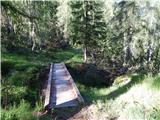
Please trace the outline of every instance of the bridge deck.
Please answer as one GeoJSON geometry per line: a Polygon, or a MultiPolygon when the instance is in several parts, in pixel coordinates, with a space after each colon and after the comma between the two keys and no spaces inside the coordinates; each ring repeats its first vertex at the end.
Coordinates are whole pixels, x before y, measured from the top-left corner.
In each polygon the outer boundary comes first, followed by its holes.
{"type": "Polygon", "coordinates": [[[45,104],[44,105],[45,107],[48,106],[48,108],[55,108],[62,107],[77,106],[80,102],[84,102],[84,101],[79,92],[79,91],[76,86],[71,76],[66,67],[63,63],[59,63],[55,64],[52,64],[50,68],[50,72],[46,92],[45,104]]]}

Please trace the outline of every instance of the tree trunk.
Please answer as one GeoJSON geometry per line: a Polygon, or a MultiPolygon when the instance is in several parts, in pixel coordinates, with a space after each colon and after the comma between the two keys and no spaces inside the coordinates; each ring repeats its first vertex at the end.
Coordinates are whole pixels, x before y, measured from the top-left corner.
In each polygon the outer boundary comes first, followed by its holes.
{"type": "Polygon", "coordinates": [[[85,64],[87,61],[87,49],[85,45],[83,48],[84,60],[85,64]]]}
{"type": "Polygon", "coordinates": [[[8,16],[7,23],[7,28],[8,36],[12,31],[12,21],[11,17],[8,16]]]}
{"type": "MultiPolygon", "coordinates": [[[[87,30],[87,22],[88,22],[87,16],[88,16],[88,10],[87,10],[88,1],[84,1],[84,3],[83,3],[83,8],[85,12],[84,12],[84,17],[85,17],[85,30],[87,30]]],[[[83,44],[84,63],[86,63],[87,62],[87,48],[85,44],[85,40],[87,40],[88,38],[85,33],[85,38],[83,44]]],[[[85,31],[86,32],[86,31],[85,31]]]]}
{"type": "Polygon", "coordinates": [[[129,28],[128,29],[126,33],[124,33],[124,37],[123,35],[124,39],[124,63],[125,65],[129,65],[129,62],[131,62],[132,54],[131,52],[129,43],[131,42],[132,38],[132,31],[131,27],[129,28]]]}
{"type": "Polygon", "coordinates": [[[123,36],[124,41],[123,42],[124,55],[124,65],[128,64],[127,63],[127,54],[128,44],[127,37],[127,33],[124,33],[123,36]]]}
{"type": "Polygon", "coordinates": [[[33,52],[35,49],[35,41],[33,41],[32,50],[33,52]]]}
{"type": "Polygon", "coordinates": [[[35,31],[34,32],[35,28],[34,23],[32,23],[32,27],[31,30],[32,28],[30,35],[30,36],[32,43],[32,51],[34,51],[36,45],[34,37],[35,31]]]}
{"type": "Polygon", "coordinates": [[[153,37],[152,39],[152,33],[149,32],[149,36],[148,47],[147,56],[147,60],[148,64],[151,62],[152,58],[153,51],[152,46],[153,43],[152,42],[153,37]]]}

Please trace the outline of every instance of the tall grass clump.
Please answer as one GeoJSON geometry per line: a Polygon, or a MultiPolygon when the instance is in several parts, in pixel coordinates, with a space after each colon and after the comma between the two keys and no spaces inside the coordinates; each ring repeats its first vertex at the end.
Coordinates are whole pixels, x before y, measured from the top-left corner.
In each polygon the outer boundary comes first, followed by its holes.
{"type": "Polygon", "coordinates": [[[153,83],[153,87],[159,90],[160,90],[160,75],[156,75],[158,76],[155,76],[153,83]]]}
{"type": "Polygon", "coordinates": [[[2,120],[36,120],[36,118],[32,115],[32,111],[30,107],[29,103],[28,103],[23,100],[22,100],[18,106],[14,105],[12,106],[7,110],[2,110],[1,117],[2,120]]]}

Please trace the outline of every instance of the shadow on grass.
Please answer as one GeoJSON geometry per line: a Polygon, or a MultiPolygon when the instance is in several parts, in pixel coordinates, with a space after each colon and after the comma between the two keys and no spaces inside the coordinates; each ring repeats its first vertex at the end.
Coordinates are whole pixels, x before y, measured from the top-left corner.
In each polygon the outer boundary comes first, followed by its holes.
{"type": "MultiPolygon", "coordinates": [[[[88,83],[84,78],[84,76],[85,74],[83,70],[81,70],[80,64],[82,63],[75,63],[75,65],[67,65],[67,67],[71,74],[73,78],[77,83],[81,85],[80,87],[79,85],[80,91],[80,92],[84,98],[84,100],[88,103],[86,104],[91,104],[95,101],[100,100],[107,100],[114,99],[127,92],[132,86],[142,82],[144,79],[144,75],[138,75],[140,74],[134,75],[133,75],[129,83],[126,84],[109,93],[108,95],[102,95],[97,92],[94,91],[98,91],[100,89],[104,89],[110,86],[109,85],[109,84],[104,85],[103,82],[104,82],[104,81],[99,81],[94,82],[92,81],[93,79],[89,80],[94,83],[90,84],[92,85],[88,85],[88,83]],[[101,82],[102,82],[102,84],[100,83],[101,82]]],[[[108,77],[108,81],[105,81],[105,82],[110,82],[111,79],[112,81],[112,77],[110,80],[108,77]]],[[[106,92],[105,90],[104,92],[106,92]]]]}
{"type": "Polygon", "coordinates": [[[71,75],[75,81],[83,85],[88,88],[95,88],[93,87],[100,88],[105,88],[111,85],[112,84],[112,80],[110,79],[111,73],[110,73],[106,71],[97,69],[97,67],[93,64],[84,63],[80,62],[73,62],[66,64],[66,65],[71,75]]]}
{"type": "Polygon", "coordinates": [[[144,75],[134,75],[133,77],[132,75],[131,81],[123,86],[113,91],[106,96],[107,99],[114,99],[123,94],[127,92],[132,86],[142,82],[144,79],[144,75]]]}

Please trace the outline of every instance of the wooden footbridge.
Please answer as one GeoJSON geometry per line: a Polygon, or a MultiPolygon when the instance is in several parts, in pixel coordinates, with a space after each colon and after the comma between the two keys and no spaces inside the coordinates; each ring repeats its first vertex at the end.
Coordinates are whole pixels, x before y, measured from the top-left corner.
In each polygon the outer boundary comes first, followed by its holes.
{"type": "Polygon", "coordinates": [[[75,106],[79,105],[79,103],[83,103],[84,101],[71,76],[66,67],[64,63],[57,63],[55,64],[51,64],[50,68],[49,77],[47,83],[47,87],[45,91],[45,100],[44,107],[48,109],[56,108],[60,107],[64,107],[75,106]]]}

